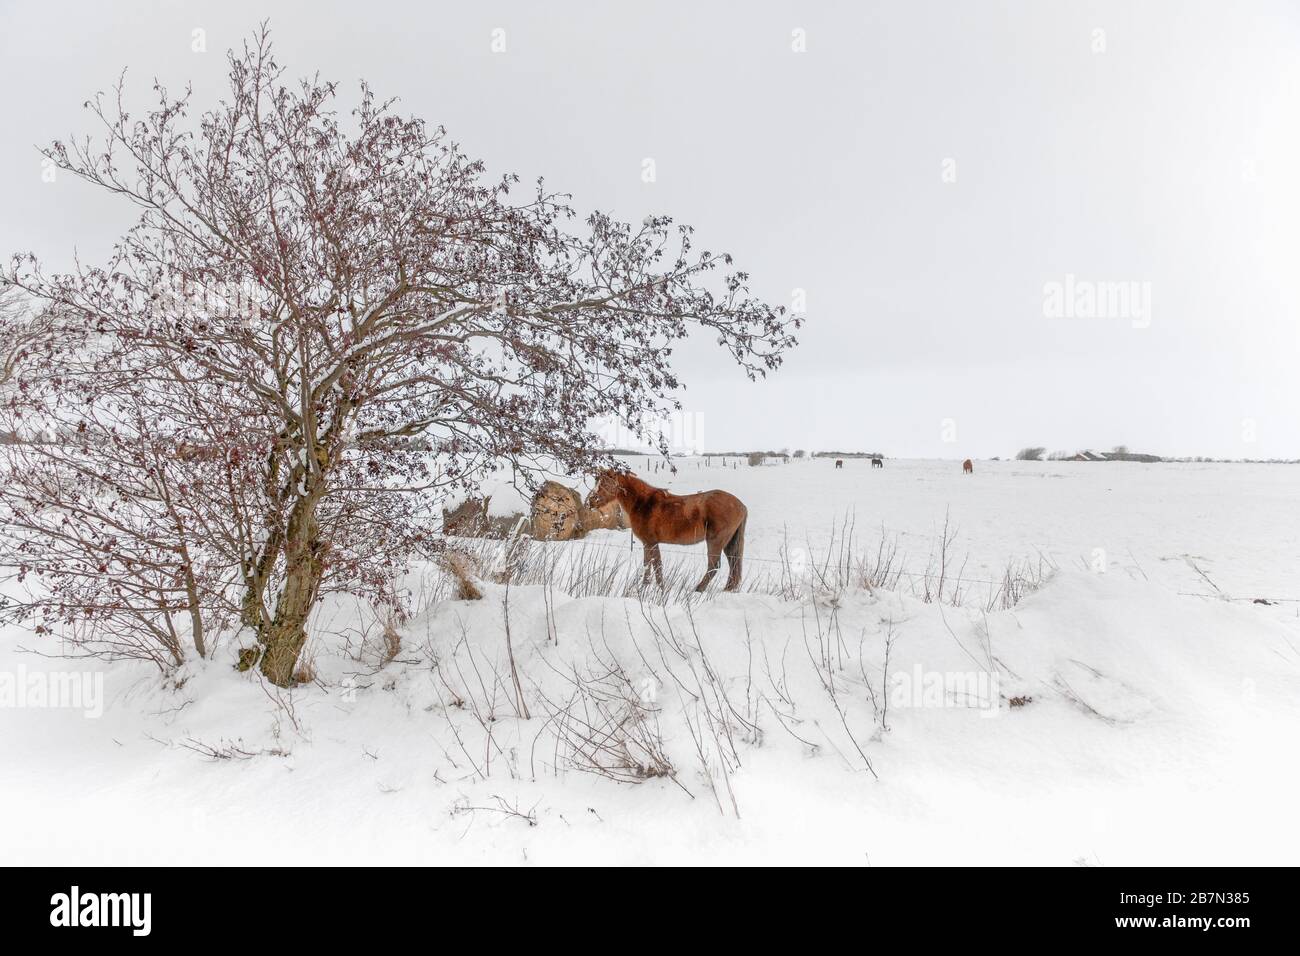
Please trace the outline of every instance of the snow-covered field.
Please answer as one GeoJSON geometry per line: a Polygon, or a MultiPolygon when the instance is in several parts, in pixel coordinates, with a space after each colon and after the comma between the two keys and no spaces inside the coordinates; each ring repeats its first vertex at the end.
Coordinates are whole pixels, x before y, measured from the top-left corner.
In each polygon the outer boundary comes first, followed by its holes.
{"type": "MultiPolygon", "coordinates": [[[[421,605],[402,629],[402,649],[384,665],[377,625],[346,604],[323,608],[312,624],[317,684],[282,693],[233,668],[236,640],[166,682],[144,665],[66,661],[16,653],[17,644],[52,651],[10,628],[0,642],[0,672],[17,692],[0,711],[0,810],[10,822],[2,863],[406,862],[411,863],[1028,863],[1093,865],[1294,862],[1300,849],[1293,799],[1300,777],[1291,756],[1300,726],[1300,602],[1254,604],[1253,598],[1300,598],[1300,472],[1288,466],[981,462],[967,478],[957,462],[848,460],[838,472],[828,459],[723,470],[716,459],[646,476],[679,492],[726,487],[748,503],[747,579],[816,565],[854,524],[853,549],[875,555],[878,539],[896,540],[909,573],[924,577],[947,519],[966,598],[959,607],[921,600],[912,577],[894,591],[808,585],[797,598],[769,593],[713,594],[687,605],[624,597],[570,597],[550,587],[484,584],[484,601],[429,600],[432,569],[418,568],[410,583],[421,605]],[[34,704],[56,671],[102,680],[102,716],[34,704]],[[1008,610],[986,610],[983,595],[1015,559],[1056,567],[1045,583],[1008,610]]],[[[559,549],[597,548],[634,558],[626,532],[605,532],[559,549]]],[[[495,488],[494,511],[513,505],[508,488],[495,488]]],[[[701,548],[682,558],[703,567],[701,548]]]]}
{"type": "MultiPolygon", "coordinates": [[[[1231,597],[1300,597],[1300,468],[1282,465],[1219,463],[1125,463],[976,461],[974,476],[963,476],[960,461],[886,460],[884,469],[872,469],[868,459],[846,459],[840,471],[827,458],[751,467],[732,457],[724,470],[719,459],[677,459],[677,472],[647,470],[647,458],[630,458],[626,461],[649,482],[682,494],[720,486],[740,496],[750,508],[745,554],[758,575],[781,563],[782,550],[803,551],[809,564],[824,559],[831,544],[841,541],[846,519],[853,524],[855,549],[874,552],[880,537],[896,542],[911,574],[923,573],[940,538],[946,515],[955,537],[952,552],[973,581],[999,580],[1009,561],[1042,557],[1063,568],[1103,568],[1113,575],[1156,582],[1183,593],[1215,593],[1215,586],[1231,597]]],[[[518,493],[503,484],[489,484],[494,513],[527,509],[518,493]]],[[[593,539],[627,548],[627,534],[601,531],[593,539]]],[[[665,552],[687,551],[699,561],[698,548],[664,548],[665,552]]]]}

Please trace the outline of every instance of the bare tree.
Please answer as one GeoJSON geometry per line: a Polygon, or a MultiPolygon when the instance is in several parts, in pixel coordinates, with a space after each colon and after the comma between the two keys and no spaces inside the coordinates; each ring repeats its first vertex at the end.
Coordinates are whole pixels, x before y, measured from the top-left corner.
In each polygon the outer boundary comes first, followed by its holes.
{"type": "Polygon", "coordinates": [[[314,79],[287,83],[265,28],[239,52],[229,54],[229,97],[191,124],[189,99],[155,85],[157,105],[140,118],[126,115],[121,87],[88,103],[103,138],[54,143],[45,153],[58,167],[139,206],[142,215],[106,265],[49,275],[31,255],[16,257],[1,278],[43,302],[74,330],[31,353],[5,413],[16,419],[38,412],[77,441],[25,452],[54,455],[56,479],[34,481],[21,458],[10,460],[4,502],[25,516],[15,533],[28,551],[24,565],[50,583],[68,567],[68,552],[41,557],[40,539],[72,512],[85,524],[78,539],[87,555],[109,540],[104,571],[35,596],[26,611],[58,605],[62,617],[125,614],[110,600],[143,543],[171,555],[162,566],[185,593],[175,602],[200,628],[205,614],[234,610],[261,643],[261,670],[276,684],[290,683],[311,609],[330,588],[371,595],[391,593],[391,580],[432,527],[433,503],[450,488],[471,489],[487,471],[504,463],[526,476],[545,462],[580,471],[602,462],[592,422],[614,417],[633,430],[674,408],[671,345],[702,328],[753,378],[777,367],[799,322],[753,297],[727,254],[696,250],[691,229],[656,215],[632,226],[597,211],[580,220],[564,196],[508,176],[493,181],[439,129],[400,115],[365,87],[346,121],[334,112],[335,84],[314,79]],[[109,515],[85,506],[109,497],[120,501],[109,515]]]}
{"type": "Polygon", "coordinates": [[[34,310],[22,290],[0,283],[0,396],[6,395],[10,383],[14,380],[19,364],[28,356],[31,349],[36,348],[51,334],[52,316],[42,311],[34,310]]]}

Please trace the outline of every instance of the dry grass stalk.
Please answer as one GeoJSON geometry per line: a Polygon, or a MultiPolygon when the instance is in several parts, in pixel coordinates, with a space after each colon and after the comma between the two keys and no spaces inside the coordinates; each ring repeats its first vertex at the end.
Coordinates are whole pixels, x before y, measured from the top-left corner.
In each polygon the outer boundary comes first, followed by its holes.
{"type": "Polygon", "coordinates": [[[473,579],[478,575],[478,564],[473,555],[466,551],[449,549],[442,552],[439,557],[439,565],[450,574],[455,583],[455,598],[459,600],[482,600],[483,594],[473,579]]]}

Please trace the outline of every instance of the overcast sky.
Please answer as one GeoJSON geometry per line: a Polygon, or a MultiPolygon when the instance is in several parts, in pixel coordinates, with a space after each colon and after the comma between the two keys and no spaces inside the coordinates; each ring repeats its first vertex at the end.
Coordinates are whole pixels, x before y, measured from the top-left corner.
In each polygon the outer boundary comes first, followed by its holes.
{"type": "Polygon", "coordinates": [[[173,88],[192,82],[197,107],[209,108],[224,85],[224,52],[269,17],[279,60],[294,74],[318,72],[343,83],[341,106],[351,107],[358,77],[449,132],[494,173],[512,171],[572,193],[579,212],[601,207],[634,221],[653,211],[696,225],[702,247],[731,250],[765,299],[789,305],[805,296],[808,324],[783,370],[752,385],[706,340],[681,351],[689,436],[716,450],[752,447],[879,450],[891,456],[1004,457],[1029,444],[1063,450],[1128,444],[1133,450],[1240,457],[1300,457],[1300,2],[1069,2],[700,3],[382,3],[67,3],[0,0],[0,86],[6,93],[0,156],[0,255],[32,249],[54,265],[101,260],[133,211],[66,176],[44,183],[36,144],[91,129],[81,103],[127,68],[128,86],[144,95],[154,75],[173,88]],[[1092,291],[1131,292],[1090,307],[1092,291]]]}

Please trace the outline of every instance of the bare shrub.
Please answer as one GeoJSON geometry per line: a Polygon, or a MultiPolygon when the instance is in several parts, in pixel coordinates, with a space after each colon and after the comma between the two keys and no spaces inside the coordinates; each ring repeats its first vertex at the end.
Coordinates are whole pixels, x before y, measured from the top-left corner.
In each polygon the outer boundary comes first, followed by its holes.
{"type": "Polygon", "coordinates": [[[460,635],[447,652],[439,655],[431,646],[427,649],[440,704],[460,758],[449,752],[443,753],[455,768],[463,770],[468,765],[468,776],[485,780],[493,773],[493,766],[504,763],[511,777],[518,777],[517,756],[514,748],[505,744],[497,735],[511,718],[528,718],[509,676],[510,668],[501,660],[469,640],[469,635],[462,621],[460,635]],[[464,715],[470,720],[466,727],[464,715]]]}
{"type": "Polygon", "coordinates": [[[1039,589],[1056,569],[1056,565],[1040,553],[1036,562],[1026,559],[1018,561],[1012,560],[1008,562],[1000,582],[996,587],[990,586],[989,595],[984,605],[986,611],[1007,610],[1016,606],[1027,595],[1039,589]]]}
{"type": "Polygon", "coordinates": [[[595,666],[584,669],[575,668],[568,676],[568,693],[559,700],[540,693],[548,716],[546,727],[554,735],[556,769],[571,769],[593,774],[622,783],[639,783],[656,778],[676,779],[676,771],[663,746],[658,707],[647,701],[619,662],[605,656],[595,666]]]}
{"type": "Polygon", "coordinates": [[[510,819],[516,819],[532,827],[537,827],[536,805],[526,810],[522,809],[517,801],[511,803],[499,795],[491,795],[492,805],[471,805],[466,798],[462,798],[453,805],[451,811],[452,817],[466,815],[473,816],[480,812],[498,814],[510,819]]]}

